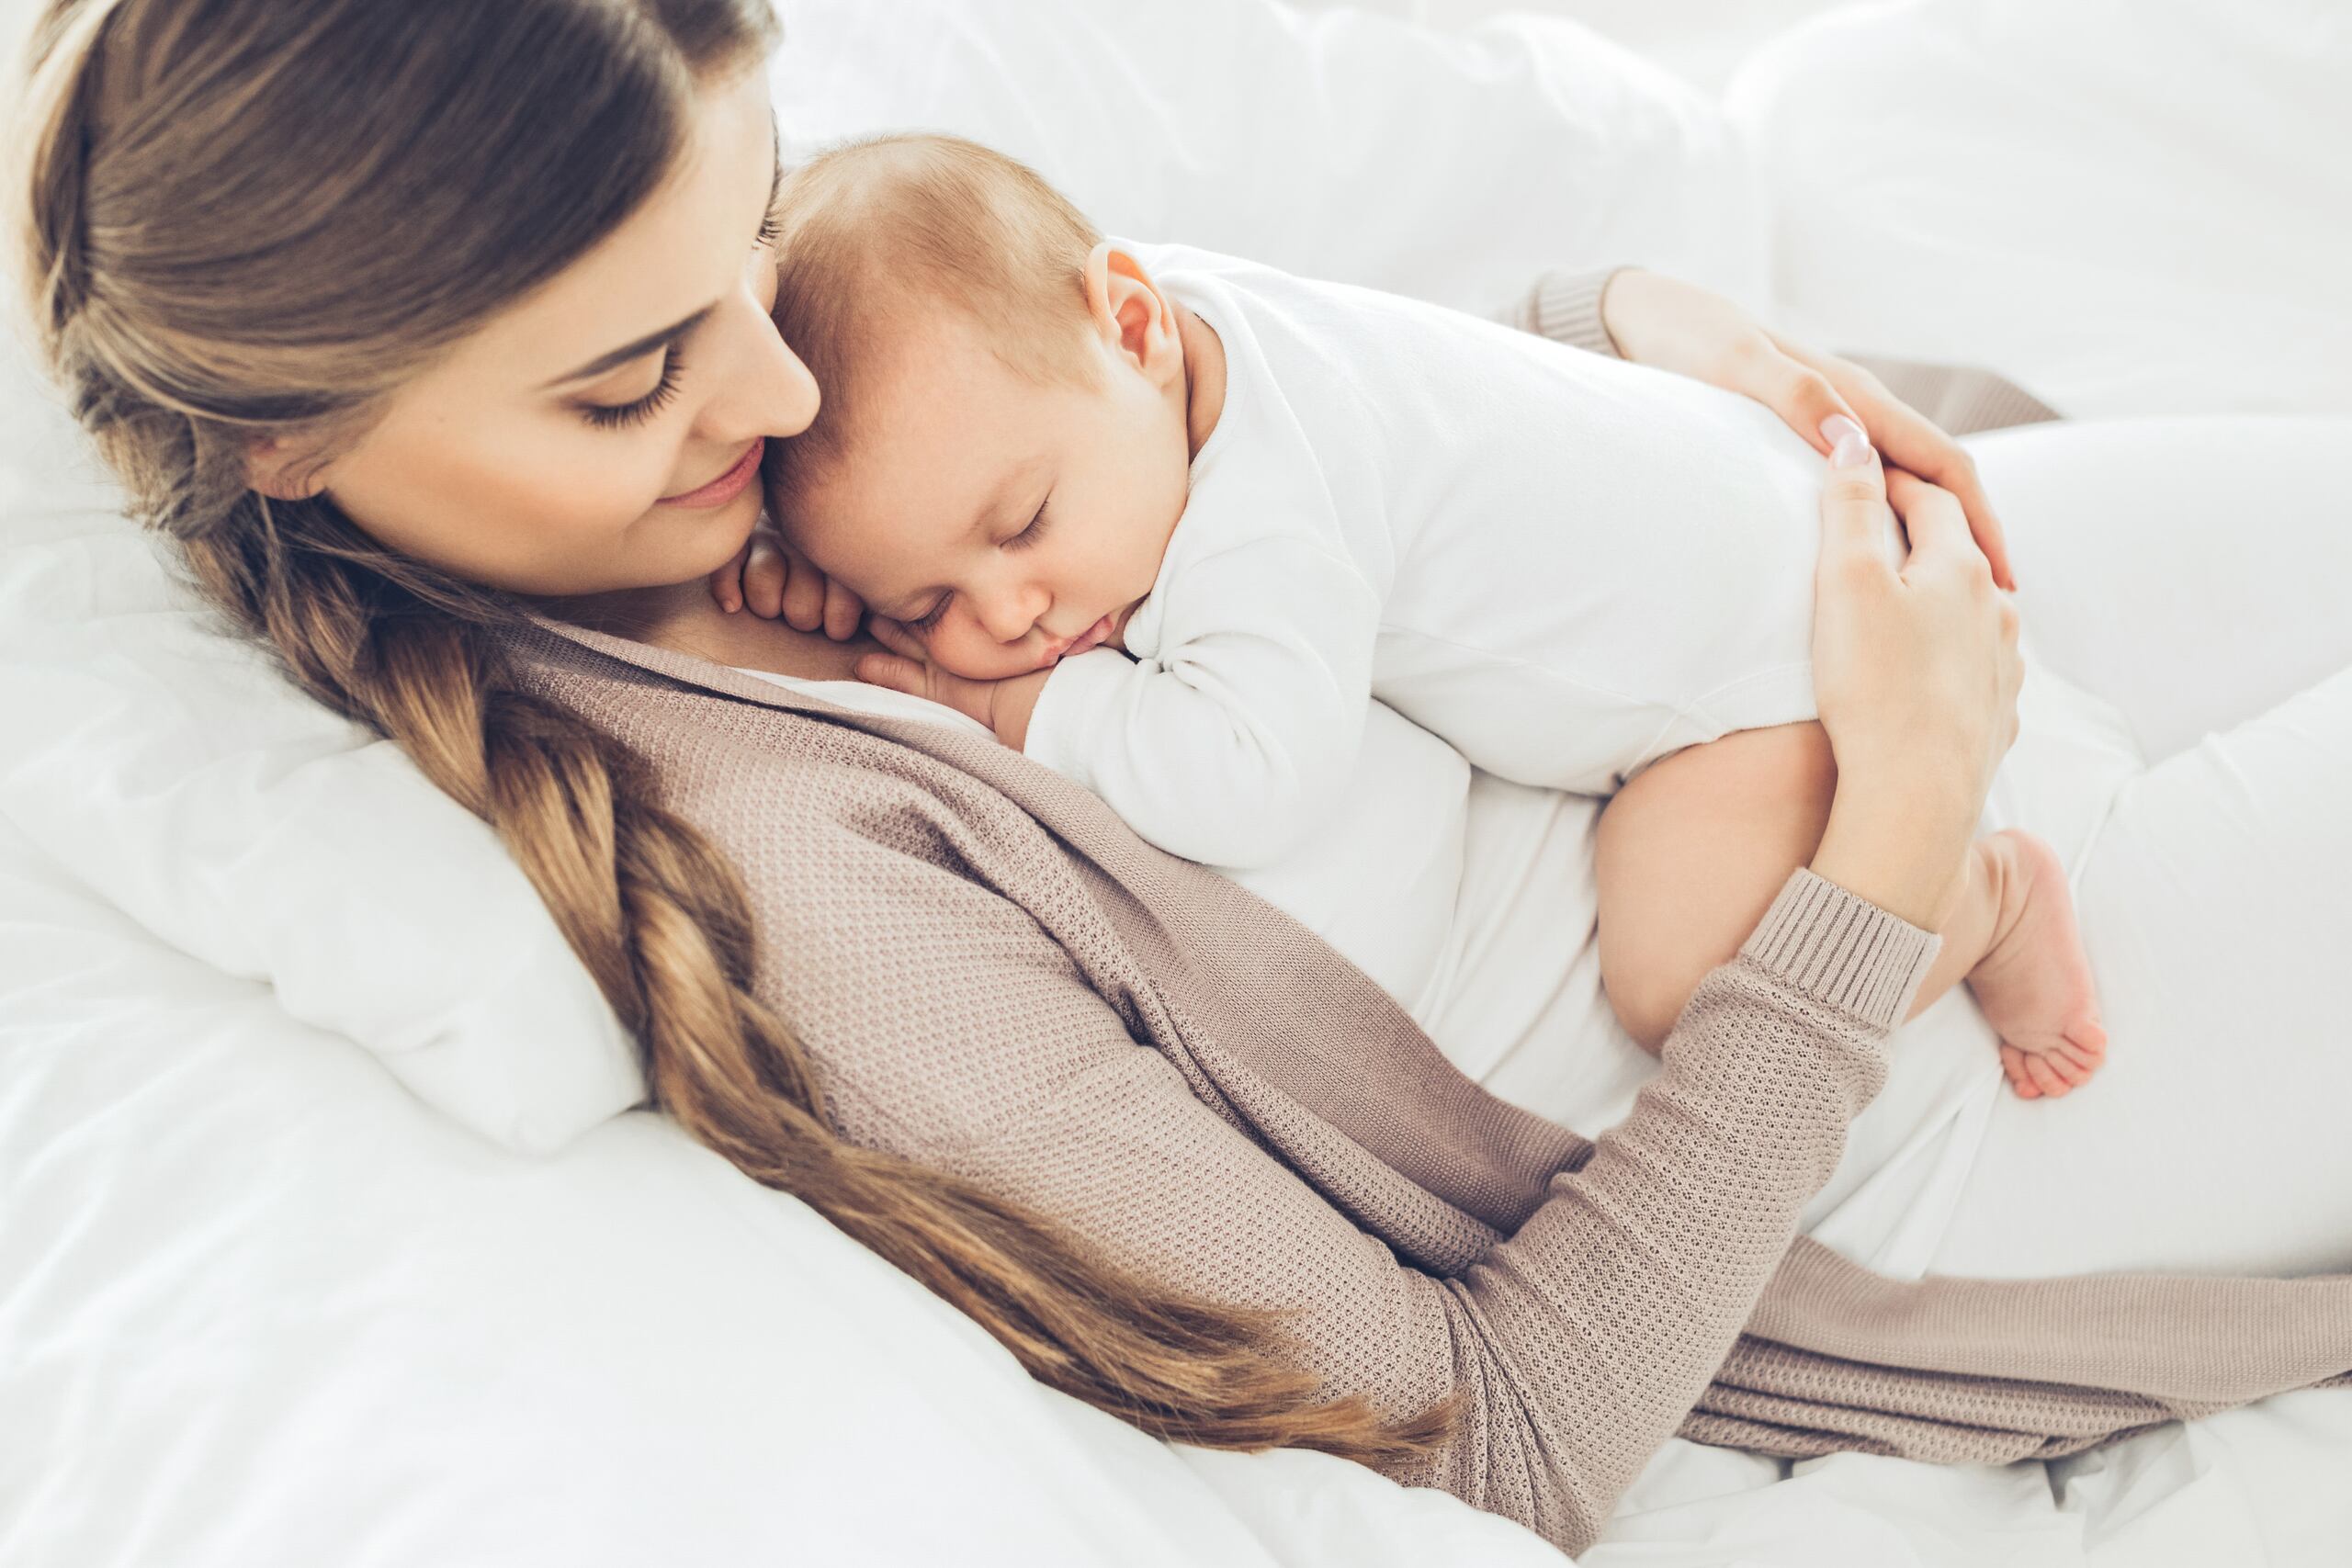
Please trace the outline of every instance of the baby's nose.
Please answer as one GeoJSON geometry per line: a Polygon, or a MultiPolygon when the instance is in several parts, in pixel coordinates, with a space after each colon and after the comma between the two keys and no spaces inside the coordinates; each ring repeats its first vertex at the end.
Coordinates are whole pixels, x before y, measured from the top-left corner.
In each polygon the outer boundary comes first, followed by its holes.
{"type": "Polygon", "coordinates": [[[1020,596],[1006,595],[993,600],[980,606],[978,617],[985,630],[1001,643],[1013,643],[1024,638],[1035,624],[1036,615],[1020,596]]]}

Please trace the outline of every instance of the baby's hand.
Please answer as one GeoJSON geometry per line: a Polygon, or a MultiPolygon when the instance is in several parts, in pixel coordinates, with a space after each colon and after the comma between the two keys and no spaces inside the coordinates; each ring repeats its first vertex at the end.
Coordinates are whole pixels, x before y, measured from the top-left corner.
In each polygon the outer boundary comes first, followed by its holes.
{"type": "Polygon", "coordinates": [[[845,642],[856,635],[865,606],[853,592],[832,581],[770,529],[756,529],[735,558],[711,575],[710,585],[716,602],[730,615],[747,607],[761,619],[782,619],[799,631],[821,630],[833,640],[845,642]]]}
{"type": "Polygon", "coordinates": [[[954,674],[931,662],[920,635],[898,621],[876,615],[870,620],[869,631],[890,652],[865,655],[856,661],[855,673],[860,680],[942,704],[987,726],[1001,742],[1018,750],[1023,747],[1030,716],[1050,669],[999,680],[976,680],[954,674]]]}

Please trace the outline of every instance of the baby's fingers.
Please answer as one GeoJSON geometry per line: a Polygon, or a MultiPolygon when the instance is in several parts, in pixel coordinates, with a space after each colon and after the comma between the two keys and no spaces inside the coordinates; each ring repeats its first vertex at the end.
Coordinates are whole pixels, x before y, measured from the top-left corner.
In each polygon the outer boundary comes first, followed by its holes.
{"type": "Polygon", "coordinates": [[[786,579],[783,590],[782,615],[787,625],[799,631],[817,631],[823,626],[827,579],[806,557],[786,546],[786,579]]]}
{"type": "Polygon", "coordinates": [[[748,539],[743,547],[727,563],[709,574],[708,584],[714,600],[724,612],[732,614],[741,610],[744,602],[742,589],[743,576],[752,550],[752,542],[748,539]]]}
{"type": "Polygon", "coordinates": [[[854,666],[854,673],[861,681],[915,696],[929,697],[929,669],[918,660],[895,654],[861,655],[854,666]]]}
{"type": "Polygon", "coordinates": [[[781,614],[787,570],[785,556],[774,536],[763,532],[755,533],[747,545],[741,581],[743,604],[763,619],[775,620],[781,614]]]}
{"type": "Polygon", "coordinates": [[[927,662],[927,651],[918,635],[898,620],[879,615],[868,617],[868,629],[874,638],[893,653],[908,660],[921,663],[927,662]]]}
{"type": "Polygon", "coordinates": [[[829,579],[826,587],[822,617],[824,633],[834,641],[846,641],[855,636],[865,610],[862,600],[839,583],[829,579]]]}

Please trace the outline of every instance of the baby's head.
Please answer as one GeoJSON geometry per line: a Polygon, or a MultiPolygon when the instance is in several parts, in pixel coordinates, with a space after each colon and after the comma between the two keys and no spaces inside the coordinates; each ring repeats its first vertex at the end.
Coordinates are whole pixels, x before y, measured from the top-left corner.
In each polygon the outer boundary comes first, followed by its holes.
{"type": "Polygon", "coordinates": [[[793,173],[778,200],[776,323],[813,372],[824,401],[809,431],[769,445],[769,511],[792,544],[878,613],[919,627],[936,663],[958,674],[990,679],[1035,670],[1091,641],[1150,590],[1185,499],[1188,466],[1183,352],[1174,310],[1137,263],[1102,240],[1080,214],[1024,165],[956,138],[910,135],[861,142],[827,153],[793,173]]]}

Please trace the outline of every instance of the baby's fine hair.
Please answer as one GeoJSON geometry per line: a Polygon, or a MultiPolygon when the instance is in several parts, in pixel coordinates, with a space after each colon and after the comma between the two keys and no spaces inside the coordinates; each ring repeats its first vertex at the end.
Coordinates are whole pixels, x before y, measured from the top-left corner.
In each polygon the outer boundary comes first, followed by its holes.
{"type": "Polygon", "coordinates": [[[1082,213],[1026,164],[974,142],[944,134],[904,133],[855,141],[825,152],[792,172],[780,191],[772,219],[779,275],[774,318],[785,339],[809,367],[823,398],[811,429],[779,447],[768,468],[770,482],[787,491],[842,450],[861,401],[922,312],[944,310],[978,328],[998,357],[1017,373],[1043,383],[1063,383],[1089,373],[1079,352],[1085,319],[1084,266],[1101,235],[1082,213]]]}

